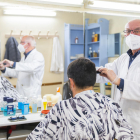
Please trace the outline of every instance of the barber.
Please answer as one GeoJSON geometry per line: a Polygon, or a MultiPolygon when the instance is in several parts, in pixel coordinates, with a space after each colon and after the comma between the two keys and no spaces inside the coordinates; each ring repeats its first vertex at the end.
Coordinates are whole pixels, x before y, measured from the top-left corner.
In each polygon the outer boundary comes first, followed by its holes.
{"type": "Polygon", "coordinates": [[[126,37],[126,43],[129,47],[130,48],[127,52],[123,54],[117,59],[114,62],[106,64],[104,68],[98,67],[97,70],[101,72],[100,76],[98,73],[96,82],[99,83],[105,83],[110,81],[115,85],[113,90],[113,99],[120,104],[126,119],[131,125],[134,131],[135,139],[136,140],[140,140],[140,128],[139,130],[140,122],[140,19],[136,19],[136,20],[131,21],[126,24],[124,32],[126,37]]]}
{"type": "Polygon", "coordinates": [[[17,78],[17,83],[16,88],[19,93],[25,97],[27,97],[29,98],[35,95],[37,95],[36,96],[41,94],[41,88],[44,72],[44,66],[45,66],[44,62],[44,58],[42,54],[36,50],[36,42],[34,37],[32,36],[23,36],[20,43],[18,47],[19,51],[24,53],[24,55],[20,62],[14,62],[6,59],[1,62],[0,63],[0,69],[4,75],[2,76],[11,77],[17,78]],[[4,65],[5,64],[7,65],[4,65]]]}

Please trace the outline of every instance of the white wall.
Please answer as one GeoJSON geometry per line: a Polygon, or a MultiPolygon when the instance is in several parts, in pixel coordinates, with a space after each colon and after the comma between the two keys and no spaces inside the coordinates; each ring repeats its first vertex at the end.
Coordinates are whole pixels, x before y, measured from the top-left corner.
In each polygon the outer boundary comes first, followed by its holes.
{"type": "MultiPolygon", "coordinates": [[[[47,34],[47,31],[50,30],[50,34],[54,34],[57,30],[58,31],[60,42],[63,51],[64,53],[64,23],[77,24],[82,24],[83,20],[82,14],[78,13],[58,12],[56,17],[36,17],[16,16],[6,16],[2,14],[2,10],[0,10],[0,32],[1,50],[1,54],[2,54],[1,58],[3,61],[5,50],[5,46],[7,39],[5,38],[5,34],[8,33],[10,34],[11,30],[14,30],[13,34],[20,34],[21,29],[22,30],[24,35],[29,34],[29,31],[32,30],[32,35],[37,35],[40,29],[42,35],[43,34],[47,34]]],[[[41,52],[43,55],[45,59],[45,72],[43,80],[43,83],[64,82],[63,81],[64,78],[63,73],[59,74],[55,74],[50,72],[51,57],[52,51],[52,45],[53,40],[51,39],[43,39],[37,40],[39,39],[36,40],[37,44],[37,50],[41,52]]],[[[62,92],[62,85],[55,85],[53,86],[43,86],[42,89],[42,95],[49,93],[55,94],[56,92],[56,87],[59,86],[61,87],[61,94],[62,92]]],[[[13,78],[14,79],[7,79],[14,85],[16,85],[17,80],[13,78]]],[[[17,39],[18,41],[19,43],[19,39],[17,39]]]]}
{"type": "Polygon", "coordinates": [[[108,20],[109,20],[109,32],[110,34],[119,33],[123,33],[124,28],[126,23],[136,18],[128,17],[124,17],[116,16],[102,15],[88,14],[86,14],[86,18],[89,18],[89,23],[97,23],[99,18],[104,18],[108,20]]]}

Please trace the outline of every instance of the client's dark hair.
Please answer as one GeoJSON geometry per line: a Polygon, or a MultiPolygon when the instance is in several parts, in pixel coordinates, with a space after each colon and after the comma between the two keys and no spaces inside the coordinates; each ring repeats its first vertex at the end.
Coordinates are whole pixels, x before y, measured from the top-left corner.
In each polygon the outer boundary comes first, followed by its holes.
{"type": "Polygon", "coordinates": [[[78,88],[83,89],[90,86],[94,86],[96,79],[96,70],[95,65],[91,60],[84,58],[80,58],[78,59],[77,59],[69,64],[67,71],[68,78],[72,78],[73,79],[75,83],[78,88]]]}

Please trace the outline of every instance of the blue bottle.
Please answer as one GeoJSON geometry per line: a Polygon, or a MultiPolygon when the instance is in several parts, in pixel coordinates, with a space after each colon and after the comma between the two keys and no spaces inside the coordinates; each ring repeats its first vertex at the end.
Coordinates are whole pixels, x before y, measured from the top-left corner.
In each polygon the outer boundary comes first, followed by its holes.
{"type": "Polygon", "coordinates": [[[7,105],[8,106],[4,107],[4,116],[14,116],[16,113],[16,108],[13,102],[13,98],[7,98],[7,105]]]}
{"type": "Polygon", "coordinates": [[[22,104],[24,101],[24,99],[22,95],[19,99],[18,104],[18,109],[22,109],[22,104]]]}
{"type": "Polygon", "coordinates": [[[29,103],[27,99],[27,96],[26,98],[25,96],[24,101],[22,104],[22,115],[26,115],[29,114],[29,103]]]}

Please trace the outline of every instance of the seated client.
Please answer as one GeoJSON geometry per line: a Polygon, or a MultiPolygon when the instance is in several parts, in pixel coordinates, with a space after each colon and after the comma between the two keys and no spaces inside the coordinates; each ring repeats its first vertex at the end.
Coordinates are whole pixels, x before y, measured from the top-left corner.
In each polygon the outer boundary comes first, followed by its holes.
{"type": "Polygon", "coordinates": [[[124,118],[122,111],[119,105],[110,98],[99,93],[94,92],[93,88],[96,80],[96,71],[94,63],[88,59],[83,58],[79,58],[68,65],[67,73],[69,80],[69,87],[74,97],[67,100],[60,101],[56,104],[46,116],[44,120],[43,119],[25,140],[115,140],[113,139],[122,140],[128,140],[133,139],[133,133],[132,128],[127,122],[124,118]]]}

